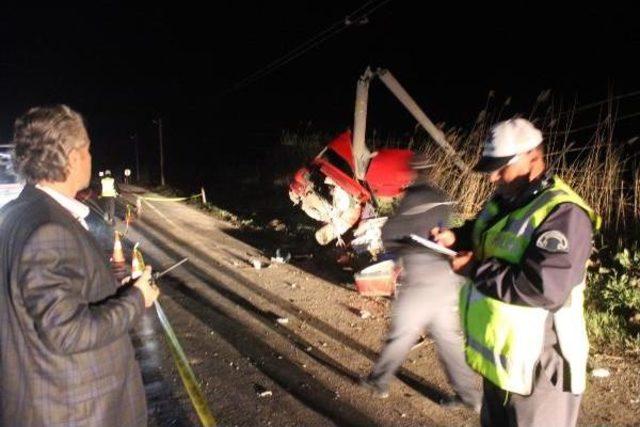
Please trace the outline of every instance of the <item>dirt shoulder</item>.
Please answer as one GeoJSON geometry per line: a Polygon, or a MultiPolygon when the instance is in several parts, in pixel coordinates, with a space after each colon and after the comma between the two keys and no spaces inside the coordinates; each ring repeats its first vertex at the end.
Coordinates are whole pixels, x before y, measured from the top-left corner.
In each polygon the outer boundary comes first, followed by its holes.
{"type": "MultiPolygon", "coordinates": [[[[376,358],[389,322],[390,300],[383,298],[364,298],[354,291],[349,274],[329,263],[330,255],[316,252],[310,233],[307,238],[284,218],[285,228],[280,231],[266,227],[242,227],[217,219],[181,202],[150,202],[144,204],[142,218],[136,220],[128,237],[131,241],[140,241],[145,255],[160,269],[183,257],[190,257],[189,263],[171,273],[164,282],[163,296],[169,309],[181,314],[176,329],[187,350],[196,352],[194,369],[203,383],[212,410],[225,425],[327,425],[477,425],[477,416],[468,410],[444,410],[434,402],[452,392],[439,365],[434,347],[429,340],[411,352],[391,389],[391,397],[383,401],[374,399],[353,382],[368,372],[376,358]],[[272,262],[276,247],[291,252],[295,257],[287,264],[272,262]],[[268,398],[257,397],[262,388],[273,392],[268,398]],[[262,268],[254,268],[254,260],[260,261],[262,268]],[[211,350],[218,345],[228,350],[211,350]],[[295,256],[313,254],[312,258],[295,256]]],[[[591,367],[606,368],[612,374],[607,378],[590,378],[581,410],[579,424],[635,425],[640,419],[640,367],[631,360],[599,356],[590,361],[591,367]]],[[[135,194],[124,197],[135,204],[135,194]]]]}

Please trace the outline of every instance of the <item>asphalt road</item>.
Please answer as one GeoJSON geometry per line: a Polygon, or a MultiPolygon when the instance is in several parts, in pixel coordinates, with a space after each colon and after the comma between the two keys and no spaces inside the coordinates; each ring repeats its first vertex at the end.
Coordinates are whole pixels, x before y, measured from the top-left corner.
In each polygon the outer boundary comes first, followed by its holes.
{"type": "MultiPolygon", "coordinates": [[[[446,410],[436,404],[439,398],[452,392],[438,362],[434,347],[428,339],[412,352],[391,387],[391,396],[385,400],[376,399],[354,384],[358,377],[368,372],[376,358],[389,321],[389,299],[363,298],[354,291],[352,285],[331,274],[326,266],[315,259],[302,258],[289,264],[272,263],[274,245],[258,230],[249,235],[245,230],[214,218],[184,203],[151,201],[143,203],[142,217],[136,219],[126,234],[125,247],[128,259],[133,243],[138,242],[148,264],[158,272],[187,256],[189,261],[160,279],[161,296],[159,300],[175,330],[199,381],[208,404],[219,425],[230,426],[356,426],[479,425],[477,414],[464,409],[446,410]],[[261,263],[261,269],[254,268],[254,260],[261,263]]],[[[175,367],[155,311],[149,310],[132,334],[147,393],[150,426],[187,426],[199,423],[175,367]]],[[[640,387],[640,368],[620,359],[612,363],[595,358],[591,361],[612,370],[611,378],[591,381],[583,402],[579,423],[583,425],[605,424],[632,425],[640,418],[640,407],[637,398],[640,387]]],[[[92,226],[109,253],[112,231],[98,220],[92,226]]],[[[133,204],[143,189],[126,187],[122,200],[133,204]]],[[[120,221],[115,228],[124,232],[126,227],[120,221]]],[[[293,245],[284,249],[296,251],[293,245]]]]}

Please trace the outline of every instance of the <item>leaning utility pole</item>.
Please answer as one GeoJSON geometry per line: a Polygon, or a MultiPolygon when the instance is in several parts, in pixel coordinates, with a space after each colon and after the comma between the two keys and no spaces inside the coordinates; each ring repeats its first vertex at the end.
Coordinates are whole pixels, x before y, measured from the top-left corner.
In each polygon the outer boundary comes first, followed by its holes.
{"type": "Polygon", "coordinates": [[[460,157],[446,139],[444,133],[438,128],[432,122],[420,108],[410,95],[406,91],[389,71],[385,69],[378,69],[376,73],[380,79],[414,117],[418,122],[429,134],[433,139],[452,159],[455,165],[463,172],[469,171],[469,168],[460,157]]]}
{"type": "Polygon", "coordinates": [[[158,126],[159,138],[160,163],[161,186],[165,185],[164,167],[163,146],[163,140],[162,123],[162,119],[158,118],[157,122],[158,126]]]}
{"type": "Polygon", "coordinates": [[[371,80],[375,76],[368,66],[366,71],[359,79],[357,85],[355,105],[354,121],[352,141],[352,152],[353,156],[355,177],[359,180],[364,180],[367,168],[371,155],[367,148],[365,140],[367,111],[369,85],[371,80]]]}

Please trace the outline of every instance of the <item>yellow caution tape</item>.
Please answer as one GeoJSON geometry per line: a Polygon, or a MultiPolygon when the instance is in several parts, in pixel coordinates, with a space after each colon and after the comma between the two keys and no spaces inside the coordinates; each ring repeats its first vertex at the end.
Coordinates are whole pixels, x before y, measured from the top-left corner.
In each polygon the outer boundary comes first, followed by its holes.
{"type": "Polygon", "coordinates": [[[198,198],[202,196],[200,194],[196,194],[188,197],[175,197],[171,198],[159,197],[139,196],[143,199],[148,201],[163,202],[172,202],[183,201],[188,200],[194,198],[198,198]]]}
{"type": "Polygon", "coordinates": [[[198,384],[196,377],[178,340],[165,314],[158,301],[156,299],[155,305],[158,316],[168,341],[171,352],[177,368],[186,390],[201,422],[204,427],[216,426],[215,420],[207,405],[206,401],[198,384]]]}

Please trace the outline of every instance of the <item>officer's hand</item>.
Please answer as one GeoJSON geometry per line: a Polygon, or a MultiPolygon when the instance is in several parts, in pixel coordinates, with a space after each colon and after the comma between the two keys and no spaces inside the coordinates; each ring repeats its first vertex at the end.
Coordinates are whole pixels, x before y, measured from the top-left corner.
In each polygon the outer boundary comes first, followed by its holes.
{"type": "Polygon", "coordinates": [[[152,283],[151,268],[150,266],[147,266],[141,276],[135,282],[133,286],[137,287],[143,294],[144,302],[145,307],[150,307],[158,297],[159,293],[159,289],[156,285],[152,283]]]}
{"type": "Polygon", "coordinates": [[[453,246],[456,240],[455,233],[451,230],[447,228],[439,227],[435,227],[430,230],[430,233],[432,240],[442,246],[449,248],[453,246]]]}
{"type": "Polygon", "coordinates": [[[472,251],[460,251],[456,256],[452,257],[450,262],[452,268],[454,272],[460,275],[468,276],[471,274],[471,270],[473,266],[474,257],[472,251]]]}

